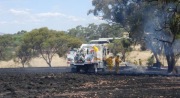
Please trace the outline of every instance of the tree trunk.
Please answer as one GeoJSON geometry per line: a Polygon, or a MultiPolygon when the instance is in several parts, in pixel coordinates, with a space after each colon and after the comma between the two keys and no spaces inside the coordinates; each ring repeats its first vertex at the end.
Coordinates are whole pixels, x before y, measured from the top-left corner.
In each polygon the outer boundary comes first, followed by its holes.
{"type": "Polygon", "coordinates": [[[124,49],[122,52],[122,61],[125,62],[126,56],[125,57],[126,51],[124,49]]]}
{"type": "Polygon", "coordinates": [[[158,57],[158,55],[152,44],[153,43],[150,43],[148,44],[150,48],[153,53],[156,60],[156,61],[155,65],[160,67],[161,65],[160,61],[158,57]]]}
{"type": "Polygon", "coordinates": [[[51,65],[52,58],[49,58],[49,55],[47,53],[48,57],[47,59],[46,56],[44,56],[42,51],[40,52],[42,57],[46,62],[49,66],[49,67],[53,67],[51,65]]]}
{"type": "Polygon", "coordinates": [[[25,64],[23,62],[22,65],[24,69],[25,64]]]}
{"type": "Polygon", "coordinates": [[[174,70],[175,66],[175,60],[173,55],[166,55],[166,57],[168,65],[168,73],[170,73],[174,70]]]}
{"type": "Polygon", "coordinates": [[[26,60],[26,58],[21,58],[20,61],[21,59],[21,63],[23,67],[24,68],[26,60]]]}
{"type": "Polygon", "coordinates": [[[165,48],[164,48],[167,62],[168,66],[168,73],[170,73],[174,70],[175,66],[175,54],[174,56],[172,45],[170,43],[166,43],[165,46],[165,48]]]}
{"type": "Polygon", "coordinates": [[[160,62],[159,57],[158,59],[158,54],[155,52],[153,52],[154,56],[156,60],[156,64],[159,64],[160,62]]]}
{"type": "Polygon", "coordinates": [[[50,66],[48,67],[52,67],[51,64],[52,63],[46,63],[50,66]]]}

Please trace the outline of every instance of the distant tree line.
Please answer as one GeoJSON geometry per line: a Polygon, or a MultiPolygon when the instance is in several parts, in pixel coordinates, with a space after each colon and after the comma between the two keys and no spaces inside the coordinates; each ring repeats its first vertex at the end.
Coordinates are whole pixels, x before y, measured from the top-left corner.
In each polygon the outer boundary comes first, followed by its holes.
{"type": "Polygon", "coordinates": [[[89,42],[87,41],[94,40],[99,38],[118,37],[122,37],[123,33],[124,31],[125,33],[125,30],[117,25],[115,24],[110,24],[104,23],[97,25],[93,23],[91,24],[90,24],[86,27],[84,27],[80,25],[76,27],[69,30],[68,31],[67,33],[72,36],[76,37],[80,39],[84,42],[89,42]]]}

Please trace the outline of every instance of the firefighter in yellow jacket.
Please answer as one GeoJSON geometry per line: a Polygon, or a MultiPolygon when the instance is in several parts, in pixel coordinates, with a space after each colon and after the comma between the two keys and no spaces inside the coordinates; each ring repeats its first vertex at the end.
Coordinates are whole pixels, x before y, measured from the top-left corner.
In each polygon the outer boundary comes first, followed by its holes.
{"type": "Polygon", "coordinates": [[[96,53],[97,52],[99,51],[98,47],[94,46],[92,47],[96,53]]]}
{"type": "Polygon", "coordinates": [[[143,60],[139,59],[139,65],[142,66],[142,61],[143,60]]]}
{"type": "Polygon", "coordinates": [[[107,66],[110,71],[112,71],[113,65],[113,56],[111,56],[107,58],[106,61],[107,66]]]}
{"type": "Polygon", "coordinates": [[[117,74],[119,71],[119,64],[122,62],[118,54],[115,59],[115,70],[117,74]]]}
{"type": "Polygon", "coordinates": [[[138,65],[137,61],[135,60],[134,59],[134,64],[137,65],[138,65]]]}

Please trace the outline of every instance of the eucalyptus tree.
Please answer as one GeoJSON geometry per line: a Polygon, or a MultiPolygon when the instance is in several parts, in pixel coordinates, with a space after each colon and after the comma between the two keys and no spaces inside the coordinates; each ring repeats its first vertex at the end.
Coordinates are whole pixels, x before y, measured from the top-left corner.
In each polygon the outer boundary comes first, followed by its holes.
{"type": "Polygon", "coordinates": [[[10,51],[12,44],[13,40],[12,42],[12,36],[9,34],[5,34],[7,35],[0,35],[0,60],[8,60],[12,58],[13,53],[14,52],[10,51]]]}
{"type": "MultiPolygon", "coordinates": [[[[62,56],[68,51],[70,41],[73,41],[68,39],[72,39],[72,38],[63,32],[61,32],[53,30],[49,30],[49,29],[45,27],[43,28],[35,29],[25,34],[23,38],[23,42],[21,46],[18,48],[17,52],[17,56],[20,60],[23,65],[29,61],[34,57],[42,57],[49,66],[50,67],[52,67],[51,62],[52,64],[52,60],[55,54],[59,54],[57,55],[62,56]]],[[[73,45],[75,43],[74,41],[73,45]]]]}
{"type": "Polygon", "coordinates": [[[24,68],[25,66],[25,64],[29,64],[29,62],[33,57],[34,56],[36,55],[33,55],[33,51],[32,50],[26,43],[22,43],[21,45],[16,48],[16,52],[15,57],[17,57],[13,60],[16,62],[20,62],[21,63],[24,68]]]}
{"type": "Polygon", "coordinates": [[[132,43],[130,39],[123,38],[121,39],[116,39],[111,43],[110,43],[108,47],[109,47],[110,51],[115,55],[119,53],[123,54],[122,55],[122,59],[125,63],[126,55],[126,53],[130,51],[131,51],[131,47],[130,47],[132,43]]]}
{"type": "Polygon", "coordinates": [[[102,24],[97,25],[93,23],[90,24],[86,27],[84,27],[80,25],[76,27],[69,30],[68,33],[70,35],[76,37],[80,39],[84,42],[89,42],[90,40],[94,40],[100,38],[116,37],[121,37],[123,32],[124,32],[123,28],[119,28],[119,26],[115,24],[109,25],[111,24],[104,23],[100,23],[102,24]]]}
{"type": "Polygon", "coordinates": [[[94,24],[90,24],[86,27],[84,27],[80,25],[76,27],[69,30],[68,33],[70,35],[76,37],[80,39],[84,42],[87,42],[92,39],[96,39],[99,38],[99,34],[97,30],[98,30],[98,25],[94,24]]]}

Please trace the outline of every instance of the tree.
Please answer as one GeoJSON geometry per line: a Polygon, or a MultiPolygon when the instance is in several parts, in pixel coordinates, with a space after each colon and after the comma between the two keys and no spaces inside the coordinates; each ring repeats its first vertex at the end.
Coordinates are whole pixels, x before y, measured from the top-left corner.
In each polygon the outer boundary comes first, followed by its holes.
{"type": "Polygon", "coordinates": [[[23,38],[23,41],[20,47],[19,46],[16,52],[16,56],[18,57],[24,67],[24,64],[29,62],[33,57],[42,57],[49,66],[50,67],[52,67],[51,63],[53,58],[55,54],[58,54],[60,57],[65,55],[69,48],[69,46],[75,47],[76,46],[78,47],[81,42],[77,39],[66,34],[62,31],[49,30],[48,28],[44,27],[43,28],[35,29],[25,34],[23,38]]]}
{"type": "Polygon", "coordinates": [[[78,38],[67,35],[63,35],[63,36],[59,33],[55,36],[58,36],[58,40],[57,41],[59,49],[57,50],[57,54],[61,57],[65,55],[65,53],[67,53],[68,52],[70,48],[79,48],[82,43],[83,42],[79,39],[78,38]]]}
{"type": "Polygon", "coordinates": [[[86,33],[86,28],[80,25],[76,27],[69,30],[68,33],[70,35],[74,37],[76,37],[80,39],[84,42],[86,41],[86,35],[87,31],[86,33]]]}
{"type": "Polygon", "coordinates": [[[168,64],[168,71],[169,73],[173,71],[175,64],[175,54],[174,54],[172,46],[176,39],[176,36],[179,35],[180,27],[180,14],[179,7],[180,1],[178,0],[93,0],[91,4],[95,7],[94,9],[89,11],[89,13],[93,13],[96,16],[100,16],[104,19],[108,21],[109,23],[113,23],[117,24],[122,27],[130,33],[130,37],[135,41],[142,41],[146,42],[146,46],[150,48],[154,54],[156,58],[156,61],[159,62],[157,55],[159,55],[159,51],[163,51],[165,53],[168,64]],[[148,42],[153,42],[151,43],[148,42]]]}
{"type": "Polygon", "coordinates": [[[73,28],[68,31],[68,34],[72,36],[76,37],[80,39],[84,42],[89,42],[90,40],[94,40],[100,38],[116,37],[121,37],[123,32],[124,32],[123,28],[119,28],[119,26],[115,24],[109,25],[111,24],[104,23],[97,25],[93,23],[91,24],[90,24],[86,27],[82,27],[81,25],[76,27],[77,28],[73,28]]]}
{"type": "Polygon", "coordinates": [[[24,34],[28,32],[24,30],[23,30],[19,31],[18,30],[17,34],[24,34]]]}
{"type": "Polygon", "coordinates": [[[132,40],[128,39],[123,38],[121,39],[117,39],[113,41],[114,42],[109,44],[109,48],[115,56],[116,54],[121,53],[122,55],[122,60],[125,62],[126,55],[125,57],[126,53],[127,52],[131,50],[130,46],[132,42],[130,41],[132,40]]]}
{"type": "Polygon", "coordinates": [[[119,26],[115,24],[111,24],[103,23],[99,25],[98,29],[98,33],[99,33],[101,38],[105,38],[112,37],[112,38],[117,37],[122,37],[123,32],[124,32],[123,28],[119,28],[119,26]]]}
{"type": "Polygon", "coordinates": [[[19,59],[17,60],[16,58],[15,61],[18,62],[20,61],[23,66],[24,69],[26,63],[30,63],[28,62],[32,59],[33,53],[31,52],[33,52],[31,48],[29,47],[27,46],[29,45],[27,45],[24,43],[22,44],[18,47],[17,47],[15,56],[19,59]]]}
{"type": "MultiPolygon", "coordinates": [[[[21,41],[22,43],[22,38],[24,34],[25,33],[20,33],[18,34],[9,34],[1,35],[0,38],[0,60],[9,60],[14,58],[15,56],[16,58],[15,50],[13,49],[15,49],[21,45],[22,44],[21,41]]],[[[27,32],[23,30],[22,30],[21,32],[27,32]]]]}
{"type": "Polygon", "coordinates": [[[19,31],[16,33],[12,35],[13,43],[12,43],[14,48],[15,48],[21,45],[22,43],[23,36],[28,32],[24,30],[20,30],[22,31],[19,31]]]}
{"type": "Polygon", "coordinates": [[[70,29],[68,33],[70,35],[76,37],[80,39],[84,42],[88,42],[90,40],[99,38],[100,33],[99,35],[97,29],[98,31],[98,25],[93,24],[89,24],[87,27],[83,27],[80,25],[75,28],[70,29]]]}
{"type": "Polygon", "coordinates": [[[12,44],[12,39],[11,35],[7,34],[8,35],[1,35],[0,38],[0,60],[7,60],[11,59],[13,54],[12,55],[12,51],[10,51],[10,48],[12,44]]]}

